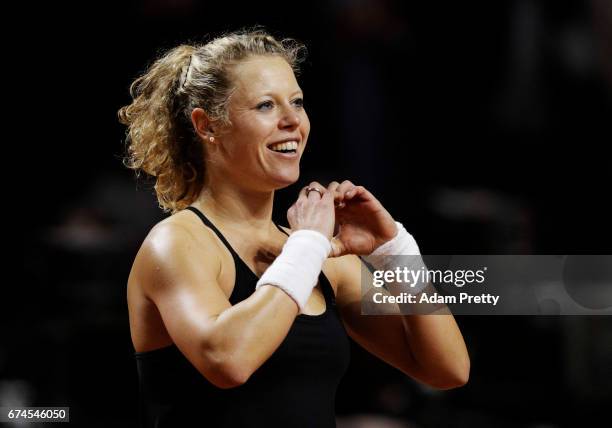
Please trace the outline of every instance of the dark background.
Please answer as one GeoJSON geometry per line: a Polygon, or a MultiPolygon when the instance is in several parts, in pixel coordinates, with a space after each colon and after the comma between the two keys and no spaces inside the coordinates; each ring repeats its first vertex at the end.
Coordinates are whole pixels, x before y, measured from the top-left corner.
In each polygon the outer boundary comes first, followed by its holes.
{"type": "MultiPolygon", "coordinates": [[[[208,35],[261,23],[276,35],[294,37],[306,43],[310,53],[300,78],[312,129],[299,183],[278,192],[274,218],[282,223],[299,187],[310,182],[349,179],[370,189],[416,238],[424,254],[611,254],[610,159],[612,96],[612,3],[605,0],[550,2],[530,0],[485,2],[410,2],[382,0],[240,3],[227,2],[142,0],[134,3],[70,2],[6,6],[4,19],[14,28],[5,38],[5,202],[8,262],[3,290],[0,359],[0,406],[71,406],[71,426],[136,426],[137,380],[128,327],[125,285],[134,255],[150,227],[164,217],[155,200],[150,183],[138,182],[122,165],[124,128],[117,121],[116,111],[129,101],[128,86],[157,54],[186,40],[201,41],[208,35]]],[[[612,393],[612,318],[594,316],[458,317],[473,362],[469,385],[449,392],[434,391],[415,382],[354,347],[352,365],[337,393],[338,427],[377,426],[470,427],[550,427],[593,426],[609,419],[612,393]]]]}

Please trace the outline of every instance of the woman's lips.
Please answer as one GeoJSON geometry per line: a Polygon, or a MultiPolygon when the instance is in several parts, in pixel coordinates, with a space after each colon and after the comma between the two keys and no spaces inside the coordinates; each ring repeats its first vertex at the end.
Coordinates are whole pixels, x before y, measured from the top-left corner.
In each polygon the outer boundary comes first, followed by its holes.
{"type": "Polygon", "coordinates": [[[287,152],[285,153],[272,150],[271,149],[267,147],[267,150],[273,154],[285,159],[290,159],[297,158],[298,156],[298,150],[297,150],[294,152],[287,152]]]}

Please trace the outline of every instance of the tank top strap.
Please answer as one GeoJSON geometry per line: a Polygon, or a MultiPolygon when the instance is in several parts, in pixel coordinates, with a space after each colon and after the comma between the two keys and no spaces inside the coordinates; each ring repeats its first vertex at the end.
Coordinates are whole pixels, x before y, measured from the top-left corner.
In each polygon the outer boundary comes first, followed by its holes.
{"type": "Polygon", "coordinates": [[[322,290],[329,310],[329,305],[335,306],[335,296],[331,284],[327,278],[325,274],[324,275],[322,270],[319,276],[319,281],[321,285],[322,290]]]}
{"type": "Polygon", "coordinates": [[[275,223],[274,223],[277,228],[284,234],[288,236],[289,236],[289,235],[282,227],[275,223]]]}
{"type": "MultiPolygon", "coordinates": [[[[187,209],[195,213],[201,220],[204,224],[214,231],[219,238],[228,249],[232,255],[236,264],[242,266],[243,264],[247,271],[252,274],[251,270],[249,269],[215,225],[198,209],[192,206],[188,206],[187,209]]],[[[323,294],[327,304],[335,305],[335,297],[330,283],[326,276],[321,272],[319,275],[319,280],[323,294]]],[[[277,228],[283,233],[288,236],[290,235],[277,224],[274,223],[277,228]]]]}
{"type": "MultiPolygon", "coordinates": [[[[335,305],[335,296],[332,287],[327,278],[322,271],[319,275],[319,280],[324,297],[328,305],[330,304],[335,305]]],[[[277,228],[283,233],[289,236],[289,234],[277,224],[274,223],[277,228]]]]}
{"type": "Polygon", "coordinates": [[[230,252],[235,261],[236,262],[241,260],[239,256],[232,247],[226,239],[214,224],[198,209],[192,206],[189,206],[185,208],[195,213],[201,220],[208,227],[213,230],[213,231],[227,248],[230,252]]]}

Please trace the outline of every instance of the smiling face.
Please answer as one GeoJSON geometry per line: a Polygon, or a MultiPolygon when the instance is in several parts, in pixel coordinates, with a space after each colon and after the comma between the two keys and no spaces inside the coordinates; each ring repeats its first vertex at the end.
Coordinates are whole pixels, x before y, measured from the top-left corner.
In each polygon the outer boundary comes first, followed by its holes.
{"type": "Polygon", "coordinates": [[[231,71],[232,78],[235,88],[228,105],[228,112],[231,125],[222,132],[213,157],[215,165],[222,168],[224,176],[233,178],[237,182],[254,190],[266,191],[285,187],[297,181],[299,174],[299,162],[307,141],[310,129],[310,123],[303,106],[303,95],[290,66],[283,58],[276,56],[255,56],[247,59],[234,66],[231,71]]]}

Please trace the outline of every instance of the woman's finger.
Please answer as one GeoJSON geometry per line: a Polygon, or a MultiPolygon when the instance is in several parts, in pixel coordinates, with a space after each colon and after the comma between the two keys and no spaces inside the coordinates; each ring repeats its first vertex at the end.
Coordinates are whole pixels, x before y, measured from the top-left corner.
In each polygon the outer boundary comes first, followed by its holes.
{"type": "Polygon", "coordinates": [[[344,205],[343,201],[344,197],[339,191],[338,193],[338,189],[340,185],[337,181],[333,181],[328,185],[327,190],[328,192],[332,192],[332,193],[334,197],[334,204],[336,207],[340,206],[344,206],[344,205]]]}
{"type": "Polygon", "coordinates": [[[343,196],[344,197],[347,191],[355,187],[355,185],[349,180],[344,180],[340,185],[337,190],[337,192],[341,193],[343,196]]]}
{"type": "Polygon", "coordinates": [[[324,203],[325,206],[329,205],[330,208],[332,208],[334,203],[334,195],[332,192],[328,191],[324,191],[323,195],[321,199],[324,203]]]}
{"type": "Polygon", "coordinates": [[[350,189],[346,192],[345,196],[348,200],[352,199],[356,196],[364,194],[367,190],[362,186],[354,186],[354,187],[350,189]]]}
{"type": "Polygon", "coordinates": [[[337,193],[337,188],[341,185],[336,181],[332,181],[332,182],[328,184],[327,189],[328,192],[332,192],[333,196],[334,194],[334,198],[336,201],[337,193]]]}
{"type": "Polygon", "coordinates": [[[312,200],[319,200],[323,198],[323,196],[326,191],[324,186],[323,186],[319,183],[315,181],[314,181],[309,184],[309,185],[307,189],[306,188],[307,199],[312,200]]]}
{"type": "Polygon", "coordinates": [[[330,257],[338,257],[344,255],[345,249],[344,245],[343,245],[342,241],[334,237],[333,237],[330,242],[332,249],[331,254],[330,252],[330,257]]]}
{"type": "Polygon", "coordinates": [[[327,189],[329,191],[335,192],[336,190],[340,185],[341,184],[336,181],[333,181],[328,184],[327,189]]]}
{"type": "Polygon", "coordinates": [[[298,201],[305,201],[307,198],[307,189],[310,187],[308,186],[304,186],[300,191],[298,195],[298,201]]]}

